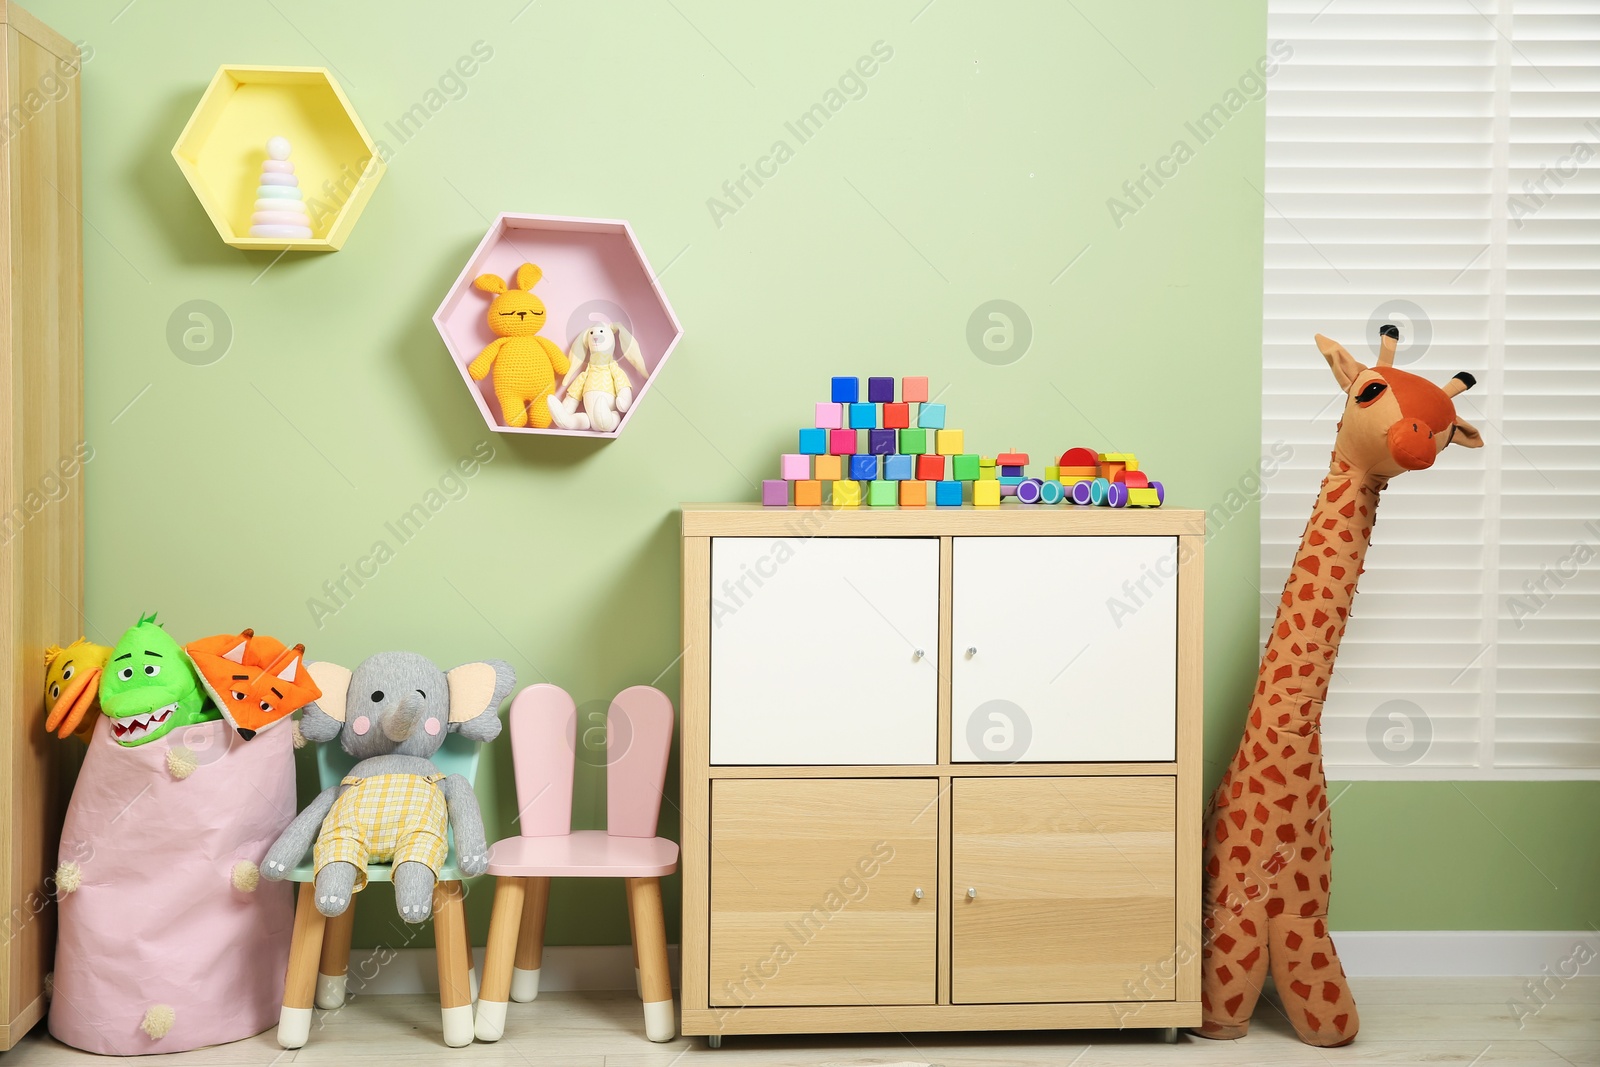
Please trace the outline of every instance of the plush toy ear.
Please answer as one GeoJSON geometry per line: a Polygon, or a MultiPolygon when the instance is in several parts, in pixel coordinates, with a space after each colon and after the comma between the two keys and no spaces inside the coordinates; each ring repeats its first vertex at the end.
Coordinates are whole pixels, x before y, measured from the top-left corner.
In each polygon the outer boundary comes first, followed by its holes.
{"type": "Polygon", "coordinates": [[[1484,443],[1481,433],[1475,427],[1458,416],[1455,420],[1446,444],[1457,444],[1471,448],[1482,448],[1484,443]]]}
{"type": "Polygon", "coordinates": [[[588,336],[588,330],[584,329],[576,336],[569,348],[568,355],[569,360],[574,367],[581,361],[587,358],[588,352],[587,340],[588,336]]]}
{"type": "Polygon", "coordinates": [[[525,263],[519,267],[516,280],[518,289],[525,290],[531,290],[539,281],[542,277],[542,269],[535,265],[530,263],[525,263]]]}
{"type": "Polygon", "coordinates": [[[304,664],[322,694],[315,703],[309,706],[319,710],[330,719],[342,724],[345,720],[347,694],[352,675],[351,671],[335,663],[318,661],[304,664]]]}
{"type": "Polygon", "coordinates": [[[618,354],[628,362],[644,378],[647,374],[647,370],[636,341],[621,323],[613,323],[612,328],[616,335],[618,343],[618,354]]]}
{"type": "Polygon", "coordinates": [[[499,276],[492,274],[482,274],[475,279],[473,283],[474,287],[480,290],[496,294],[503,294],[506,290],[506,284],[499,276]]]}
{"type": "Polygon", "coordinates": [[[515,673],[509,664],[496,660],[461,665],[447,673],[450,697],[450,726],[466,737],[483,742],[491,741],[501,732],[497,708],[515,685],[515,673]]]}
{"type": "Polygon", "coordinates": [[[1323,354],[1342,390],[1348,392],[1352,384],[1365,368],[1340,344],[1320,334],[1315,334],[1315,341],[1319,350],[1323,354]]]}

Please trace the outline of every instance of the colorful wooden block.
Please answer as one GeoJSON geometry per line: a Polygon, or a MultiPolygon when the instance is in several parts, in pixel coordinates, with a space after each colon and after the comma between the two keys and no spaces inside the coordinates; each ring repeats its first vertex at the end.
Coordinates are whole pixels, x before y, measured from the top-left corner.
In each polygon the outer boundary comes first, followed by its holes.
{"type": "Polygon", "coordinates": [[[815,406],[815,427],[829,429],[836,429],[843,427],[843,409],[841,404],[829,402],[818,402],[815,406]]]}
{"type": "Polygon", "coordinates": [[[899,482],[899,504],[903,507],[925,507],[927,503],[927,482],[913,480],[899,482]]]}
{"type": "Polygon", "coordinates": [[[1045,465],[1045,479],[1048,481],[1059,481],[1059,477],[1060,468],[1056,465],[1045,465]]]}
{"type": "Polygon", "coordinates": [[[925,454],[916,457],[916,478],[925,481],[939,481],[944,480],[946,467],[946,459],[945,455],[925,454]]]}
{"type": "Polygon", "coordinates": [[[868,429],[877,427],[877,405],[869,403],[854,403],[849,405],[848,416],[848,424],[851,429],[868,429]]]}
{"type": "Polygon", "coordinates": [[[883,472],[882,477],[886,480],[898,481],[911,479],[913,475],[913,457],[908,455],[891,455],[883,457],[883,472]]]}
{"type": "Polygon", "coordinates": [[[935,436],[936,444],[935,451],[942,455],[955,455],[964,452],[964,435],[962,430],[955,430],[939,429],[935,436]]]}
{"type": "Polygon", "coordinates": [[[806,480],[812,478],[811,456],[806,454],[783,454],[780,461],[780,473],[783,480],[793,481],[806,480]]]}
{"type": "Polygon", "coordinates": [[[921,403],[918,409],[918,426],[923,428],[936,429],[944,429],[946,413],[944,404],[932,403],[921,403]]]}
{"type": "Polygon", "coordinates": [[[962,482],[958,480],[954,481],[942,481],[935,483],[935,502],[937,506],[961,506],[963,499],[962,482]]]}
{"type": "Polygon", "coordinates": [[[802,454],[815,455],[821,454],[827,451],[828,431],[818,428],[804,428],[799,431],[798,452],[802,454]]]}
{"type": "Polygon", "coordinates": [[[1152,487],[1133,487],[1128,490],[1128,507],[1158,507],[1162,504],[1161,496],[1157,489],[1152,487]]]}
{"type": "Polygon", "coordinates": [[[849,479],[861,481],[870,481],[878,478],[879,462],[879,457],[871,454],[854,454],[849,457],[849,479]]]}
{"type": "Polygon", "coordinates": [[[923,403],[929,399],[928,377],[902,377],[901,382],[901,400],[910,403],[923,403]]]}
{"type": "Polygon", "coordinates": [[[794,504],[798,506],[815,507],[821,505],[822,484],[820,480],[810,479],[796,482],[794,486],[794,504]]]}
{"type": "Polygon", "coordinates": [[[1099,455],[1095,450],[1081,447],[1075,447],[1067,450],[1060,455],[1057,462],[1062,468],[1073,467],[1093,467],[1098,463],[1099,455]]]}
{"type": "Polygon", "coordinates": [[[973,505],[980,507],[997,507],[1000,503],[1001,496],[999,482],[992,480],[980,480],[973,483],[973,505]]]}
{"type": "Polygon", "coordinates": [[[835,455],[849,455],[859,451],[859,436],[857,431],[853,429],[836,429],[828,431],[829,445],[828,451],[835,455]]]}
{"type": "Polygon", "coordinates": [[[844,479],[843,466],[844,468],[843,457],[839,455],[819,455],[814,458],[814,478],[819,481],[837,481],[844,479]]]}
{"type": "Polygon", "coordinates": [[[874,455],[887,455],[896,452],[897,437],[894,429],[872,429],[868,431],[869,452],[874,455]]]}
{"type": "Polygon", "coordinates": [[[833,483],[832,496],[832,504],[837,507],[848,507],[859,506],[862,501],[861,483],[848,480],[840,480],[833,483]]]}
{"type": "Polygon", "coordinates": [[[919,427],[899,430],[899,453],[916,455],[927,452],[927,432],[919,427]]]}
{"type": "Polygon", "coordinates": [[[1058,480],[1048,479],[1042,482],[1040,502],[1049,505],[1059,504],[1063,501],[1065,494],[1064,488],[1058,480]]]}
{"type": "Polygon", "coordinates": [[[771,479],[762,481],[762,505],[783,507],[789,505],[789,482],[779,479],[771,479]]]}
{"type": "Polygon", "coordinates": [[[952,478],[959,482],[974,481],[978,479],[980,470],[979,457],[975,454],[960,454],[952,457],[952,478]]]}
{"type": "Polygon", "coordinates": [[[906,403],[885,403],[882,409],[882,423],[885,428],[904,429],[910,427],[910,405],[906,403]]]}
{"type": "Polygon", "coordinates": [[[1013,477],[1020,478],[1024,476],[1024,467],[1021,465],[1013,465],[1001,464],[999,469],[1001,477],[1013,477]]]}
{"type": "Polygon", "coordinates": [[[1020,503],[1027,504],[1037,504],[1041,501],[1043,482],[1038,479],[1029,478],[1021,481],[1015,486],[1014,494],[1020,503]]]}
{"type": "Polygon", "coordinates": [[[889,403],[894,401],[894,379],[889,377],[868,377],[868,401],[872,403],[889,403]]]}
{"type": "Polygon", "coordinates": [[[892,481],[879,480],[868,483],[868,506],[895,506],[899,499],[898,484],[892,481]]]}
{"type": "Polygon", "coordinates": [[[1026,466],[1029,461],[1028,454],[1014,451],[1001,452],[996,458],[997,464],[1001,466],[1026,466]]]}
{"type": "Polygon", "coordinates": [[[832,377],[831,402],[846,404],[856,403],[859,399],[859,379],[855,377],[832,377]]]}

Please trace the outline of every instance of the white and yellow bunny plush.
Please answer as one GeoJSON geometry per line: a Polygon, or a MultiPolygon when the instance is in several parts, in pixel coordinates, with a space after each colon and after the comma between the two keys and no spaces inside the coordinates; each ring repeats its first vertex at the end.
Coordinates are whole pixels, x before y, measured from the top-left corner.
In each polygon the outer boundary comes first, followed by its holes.
{"type": "Polygon", "coordinates": [[[648,372],[634,337],[619,323],[596,322],[573,341],[569,353],[571,365],[560,386],[547,399],[552,418],[561,428],[610,432],[618,426],[620,413],[628,410],[633,400],[633,384],[616,358],[620,355],[644,378],[648,372]]]}

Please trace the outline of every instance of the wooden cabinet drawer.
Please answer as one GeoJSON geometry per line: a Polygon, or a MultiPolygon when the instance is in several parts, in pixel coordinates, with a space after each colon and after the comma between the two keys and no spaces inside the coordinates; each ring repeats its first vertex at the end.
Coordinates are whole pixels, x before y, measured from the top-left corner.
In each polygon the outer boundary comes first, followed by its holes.
{"type": "Polygon", "coordinates": [[[1172,975],[1175,958],[1175,778],[1166,777],[1024,778],[955,778],[952,796],[952,1002],[959,1004],[1175,999],[1173,983],[1150,985],[1151,976],[1172,975]]]}
{"type": "Polygon", "coordinates": [[[952,664],[951,669],[952,760],[956,762],[1053,762],[1172,761],[1176,754],[1178,550],[1176,537],[1093,537],[956,537],[953,542],[952,664]]]}
{"type": "Polygon", "coordinates": [[[937,757],[939,541],[935,538],[717,538],[711,544],[710,763],[721,765],[881,765],[934,763],[937,757]]]}
{"type": "Polygon", "coordinates": [[[935,999],[938,797],[937,779],[726,779],[713,782],[711,803],[709,1004],[721,1007],[802,1005],[933,1004],[935,999]]]}

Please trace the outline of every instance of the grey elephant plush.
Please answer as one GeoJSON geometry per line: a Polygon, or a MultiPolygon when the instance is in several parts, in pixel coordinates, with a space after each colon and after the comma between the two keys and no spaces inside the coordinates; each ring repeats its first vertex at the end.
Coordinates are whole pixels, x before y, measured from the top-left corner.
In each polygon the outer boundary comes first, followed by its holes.
{"type": "Polygon", "coordinates": [[[388,651],[366,659],[353,671],[326,661],[306,665],[324,695],[302,711],[301,731],[308,740],[327,743],[337,737],[343,750],[359,760],[342,782],[323,791],[294,820],[267,853],[260,871],[269,880],[283,880],[314,844],[316,908],[328,917],[342,913],[366,883],[366,862],[392,860],[397,909],[406,922],[421,923],[431,915],[433,887],[447,852],[446,828],[453,830],[460,869],[469,876],[487,871],[488,846],[472,784],[460,775],[442,775],[431,759],[451,730],[479,742],[490,742],[500,733],[499,705],[515,686],[515,672],[506,662],[494,660],[464,664],[446,673],[420,654],[388,651]]]}

